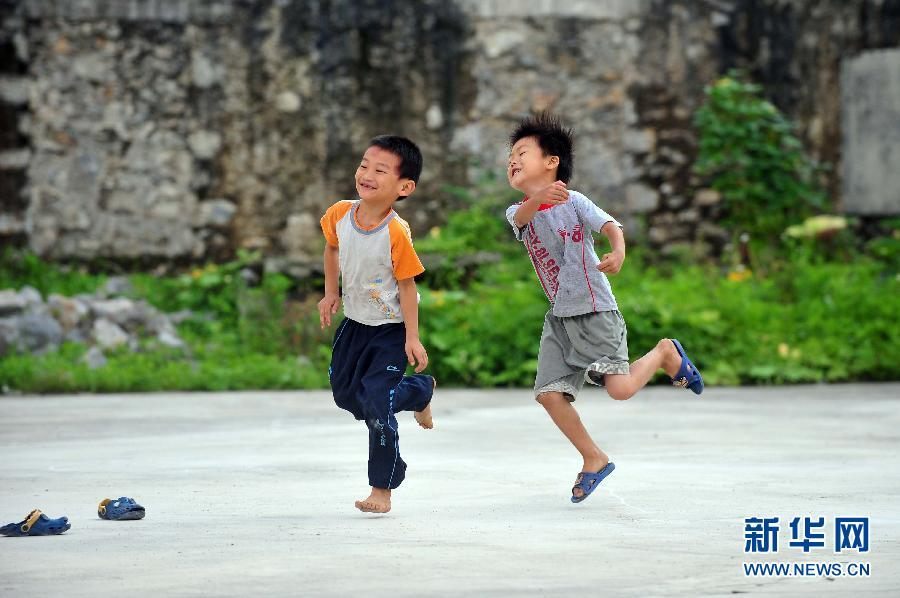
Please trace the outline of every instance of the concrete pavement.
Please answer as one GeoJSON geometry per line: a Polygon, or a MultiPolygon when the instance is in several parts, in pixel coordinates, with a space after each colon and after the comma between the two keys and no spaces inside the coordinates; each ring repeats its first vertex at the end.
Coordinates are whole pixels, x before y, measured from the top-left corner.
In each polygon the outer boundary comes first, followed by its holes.
{"type": "Polygon", "coordinates": [[[73,529],[59,537],[0,539],[0,595],[9,596],[376,596],[722,596],[740,593],[763,596],[900,596],[900,384],[710,389],[700,398],[668,388],[649,388],[628,402],[616,403],[597,390],[588,390],[576,404],[589,430],[617,464],[617,470],[582,505],[569,504],[569,490],[581,462],[527,391],[437,390],[434,431],[416,428],[410,414],[400,414],[401,449],[409,467],[405,484],[394,493],[393,512],[383,517],[355,512],[353,501],[366,495],[367,435],[364,426],[333,406],[329,392],[106,395],[0,398],[0,524],[19,520],[32,508],[70,517],[73,529]],[[834,552],[836,517],[869,517],[869,552],[834,552]],[[779,518],[778,553],[745,553],[747,517],[779,518]],[[742,563],[841,564],[843,575],[745,575],[742,563]],[[97,501],[131,495],[148,508],[145,521],[109,522],[96,518],[97,501]],[[825,519],[825,548],[792,548],[790,521],[797,516],[825,519]],[[850,564],[868,564],[868,577],[846,576],[850,564]]]}

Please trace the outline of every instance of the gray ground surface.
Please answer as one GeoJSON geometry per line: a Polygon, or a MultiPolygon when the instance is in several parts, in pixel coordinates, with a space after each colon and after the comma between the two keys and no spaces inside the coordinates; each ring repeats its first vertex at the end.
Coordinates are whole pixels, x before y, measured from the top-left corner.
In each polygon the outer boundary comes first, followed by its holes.
{"type": "Polygon", "coordinates": [[[0,593],[4,596],[182,596],[321,595],[610,596],[841,595],[899,596],[900,587],[900,384],[711,389],[700,398],[668,388],[652,388],[621,404],[595,390],[585,393],[577,404],[586,424],[619,467],[582,505],[569,504],[569,489],[581,462],[527,391],[438,390],[434,431],[418,430],[409,414],[401,414],[401,447],[409,466],[407,481],[394,495],[394,511],[383,517],[355,512],[352,501],[367,494],[365,427],[334,407],[328,392],[128,395],[0,398],[0,523],[17,521],[36,506],[52,516],[67,515],[74,526],[62,537],[0,538],[0,593]],[[870,577],[745,577],[742,562],[870,563],[870,577]],[[773,556],[744,554],[744,517],[780,517],[779,552],[773,556]],[[833,520],[841,516],[869,516],[870,552],[834,554],[833,520]],[[826,518],[826,547],[806,555],[791,547],[789,522],[795,515],[826,518]],[[98,500],[132,495],[149,509],[146,520],[108,523],[95,516],[98,500]]]}

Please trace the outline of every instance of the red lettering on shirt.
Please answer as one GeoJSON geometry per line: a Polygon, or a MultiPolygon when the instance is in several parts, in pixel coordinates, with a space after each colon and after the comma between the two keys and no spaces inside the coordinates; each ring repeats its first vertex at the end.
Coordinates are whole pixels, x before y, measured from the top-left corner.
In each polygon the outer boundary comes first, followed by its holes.
{"type": "Polygon", "coordinates": [[[559,285],[558,278],[560,269],[554,259],[550,258],[550,253],[536,234],[533,224],[530,224],[526,238],[526,246],[530,257],[536,272],[543,287],[551,302],[553,301],[558,290],[559,285]]]}
{"type": "Polygon", "coordinates": [[[575,225],[572,235],[572,241],[576,243],[582,242],[583,238],[583,227],[580,223],[575,225]]]}

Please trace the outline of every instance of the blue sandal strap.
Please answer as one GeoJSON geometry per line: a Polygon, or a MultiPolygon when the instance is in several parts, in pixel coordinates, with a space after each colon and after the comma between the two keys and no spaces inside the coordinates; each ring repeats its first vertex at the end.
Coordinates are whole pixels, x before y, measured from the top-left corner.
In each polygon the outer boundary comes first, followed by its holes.
{"type": "Polygon", "coordinates": [[[601,481],[615,470],[615,463],[609,462],[604,468],[597,472],[580,472],[572,489],[572,495],[571,500],[574,504],[580,502],[587,498],[599,485],[601,481]],[[577,497],[573,494],[576,489],[581,489],[582,493],[582,497],[577,497]]]}
{"type": "Polygon", "coordinates": [[[682,361],[679,369],[672,381],[672,385],[682,388],[688,388],[698,395],[703,392],[704,386],[702,376],[697,368],[689,358],[680,342],[676,339],[671,339],[671,341],[682,358],[682,361]]]}

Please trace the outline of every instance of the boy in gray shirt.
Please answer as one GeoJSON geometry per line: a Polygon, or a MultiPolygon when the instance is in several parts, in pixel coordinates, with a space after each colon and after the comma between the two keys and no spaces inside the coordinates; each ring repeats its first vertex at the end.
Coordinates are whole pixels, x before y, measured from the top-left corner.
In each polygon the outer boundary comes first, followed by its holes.
{"type": "Polygon", "coordinates": [[[525,194],[524,200],[507,208],[506,215],[518,240],[523,242],[551,306],[545,318],[540,345],[534,393],[554,422],[583,457],[583,466],[572,489],[572,502],[582,502],[616,467],[588,434],[572,404],[585,381],[605,387],[609,395],[616,400],[626,400],[642,389],[659,369],[664,369],[676,387],[688,388],[698,395],[704,390],[702,377],[677,339],[661,339],[653,349],[629,365],[626,328],[607,277],[619,272],[625,258],[625,243],[620,223],[579,192],[567,188],[573,169],[573,132],[548,113],[540,113],[519,123],[510,137],[510,152],[507,175],[511,186],[525,194]],[[612,250],[600,259],[595,252],[592,231],[599,231],[608,238],[612,250]]]}

